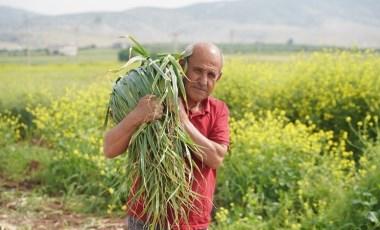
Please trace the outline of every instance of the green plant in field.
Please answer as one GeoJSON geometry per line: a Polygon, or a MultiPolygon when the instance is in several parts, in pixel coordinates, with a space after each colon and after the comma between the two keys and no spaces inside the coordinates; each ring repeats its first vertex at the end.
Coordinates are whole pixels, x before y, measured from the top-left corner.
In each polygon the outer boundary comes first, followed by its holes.
{"type": "Polygon", "coordinates": [[[52,162],[51,155],[51,150],[41,147],[35,146],[31,146],[27,143],[23,142],[19,142],[17,143],[9,143],[4,147],[0,149],[0,177],[6,181],[11,181],[15,183],[19,182],[20,184],[24,183],[32,185],[39,185],[42,183],[38,178],[39,174],[44,167],[52,162]]]}
{"type": "Polygon", "coordinates": [[[322,220],[325,216],[324,210],[334,197],[334,192],[343,191],[340,187],[342,183],[349,185],[353,181],[355,168],[355,164],[352,159],[352,153],[346,151],[344,141],[340,143],[334,142],[332,132],[315,131],[315,125],[308,126],[299,122],[291,123],[285,116],[285,112],[276,111],[260,113],[256,116],[252,114],[246,114],[243,119],[231,121],[231,144],[230,153],[226,158],[223,166],[219,173],[219,181],[218,192],[216,196],[216,203],[225,209],[216,212],[217,221],[220,216],[218,213],[227,210],[227,217],[223,217],[229,224],[238,221],[243,221],[257,226],[262,225],[272,228],[286,228],[299,229],[304,226],[307,230],[313,224],[323,224],[322,220]]]}
{"type": "Polygon", "coordinates": [[[380,194],[380,175],[378,169],[380,167],[378,159],[380,152],[379,144],[370,151],[374,152],[366,152],[360,160],[363,164],[360,170],[353,186],[346,190],[345,194],[339,199],[333,202],[328,213],[327,223],[330,223],[331,229],[364,229],[372,230],[380,228],[380,204],[379,200],[380,194]]]}
{"type": "MultiPolygon", "coordinates": [[[[257,113],[261,110],[270,110],[279,109],[285,111],[287,117],[293,122],[298,120],[306,123],[310,121],[320,129],[327,131],[333,130],[336,141],[346,131],[351,143],[355,145],[361,144],[346,122],[346,117],[350,117],[354,126],[368,115],[372,116],[380,116],[380,59],[378,54],[370,51],[324,51],[314,53],[308,56],[296,56],[283,63],[259,62],[249,62],[243,59],[229,60],[224,72],[224,76],[234,76],[222,78],[219,83],[220,87],[213,92],[215,96],[227,102],[233,117],[238,119],[247,112],[257,113]]],[[[361,154],[359,149],[349,146],[350,150],[354,152],[354,157],[357,162],[361,154]]]]}
{"type": "Polygon", "coordinates": [[[361,122],[361,124],[358,129],[354,131],[362,143],[363,149],[363,154],[358,161],[358,165],[356,175],[355,182],[352,186],[348,188],[346,193],[332,205],[329,215],[329,220],[336,229],[380,229],[380,174],[378,169],[380,168],[380,138],[374,139],[370,139],[367,132],[375,132],[376,134],[380,134],[380,129],[377,117],[372,118],[368,116],[361,122]]]}
{"type": "Polygon", "coordinates": [[[101,128],[103,120],[102,114],[104,114],[104,107],[107,103],[107,98],[106,94],[107,90],[100,87],[97,85],[91,84],[85,89],[80,90],[75,87],[66,88],[66,92],[60,99],[51,101],[48,105],[32,106],[28,106],[27,110],[33,117],[33,123],[35,127],[33,131],[33,136],[40,144],[67,152],[71,152],[75,149],[83,150],[89,154],[100,153],[103,133],[101,128]],[[98,113],[100,115],[93,115],[98,113]]]}
{"type": "Polygon", "coordinates": [[[112,113],[112,117],[115,123],[119,123],[134,109],[141,98],[146,95],[155,95],[166,107],[162,119],[143,124],[133,133],[125,158],[128,177],[122,179],[121,184],[127,183],[131,189],[136,189],[130,205],[132,206],[141,200],[145,203],[143,212],[151,222],[149,223],[152,228],[156,226],[171,228],[170,224],[177,226],[183,221],[188,222],[187,215],[189,210],[199,211],[199,207],[194,206],[194,200],[199,198],[191,188],[193,183],[197,183],[194,179],[193,174],[194,170],[199,170],[191,155],[191,151],[195,154],[199,153],[197,147],[182,127],[179,118],[179,102],[177,98],[181,97],[186,101],[186,94],[182,79],[185,75],[177,60],[191,54],[173,55],[168,54],[153,60],[146,50],[136,41],[132,37],[128,37],[135,43],[131,50],[139,55],[133,57],[120,69],[113,72],[125,71],[125,75],[116,80],[110,97],[109,108],[112,113]],[[174,223],[168,223],[171,217],[174,223]]]}
{"type": "Polygon", "coordinates": [[[16,116],[12,115],[10,111],[5,111],[4,113],[0,113],[0,146],[5,146],[5,145],[14,143],[19,140],[20,140],[21,136],[21,130],[25,130],[26,126],[22,123],[20,121],[20,116],[16,116]]]}
{"type": "MultiPolygon", "coordinates": [[[[33,121],[34,127],[31,134],[32,138],[31,143],[47,149],[50,153],[49,160],[46,164],[42,164],[40,171],[35,177],[44,186],[40,189],[50,194],[63,195],[69,197],[83,195],[87,197],[82,199],[87,202],[81,210],[85,212],[100,213],[106,214],[111,197],[107,190],[115,184],[114,177],[118,171],[114,168],[120,167],[120,161],[108,161],[104,158],[102,150],[103,136],[102,126],[104,119],[104,108],[107,104],[107,89],[104,89],[102,84],[90,84],[86,89],[79,89],[75,87],[66,88],[65,94],[58,99],[52,99],[48,105],[31,106],[26,109],[33,117],[33,121]]],[[[115,197],[115,203],[120,204],[124,199],[120,197],[115,197]]],[[[121,210],[121,204],[117,210],[121,210]]]]}

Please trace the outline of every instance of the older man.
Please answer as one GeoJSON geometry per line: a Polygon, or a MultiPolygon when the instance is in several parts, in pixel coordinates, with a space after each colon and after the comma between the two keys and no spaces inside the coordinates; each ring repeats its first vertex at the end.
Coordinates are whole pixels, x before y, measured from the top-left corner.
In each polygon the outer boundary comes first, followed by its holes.
{"type": "MultiPolygon", "coordinates": [[[[184,79],[188,107],[186,108],[180,99],[180,119],[183,126],[193,141],[201,148],[202,152],[201,156],[193,155],[200,158],[195,160],[200,169],[194,172],[194,176],[198,183],[193,184],[192,190],[200,194],[200,199],[195,201],[195,205],[200,209],[200,212],[189,212],[188,219],[188,223],[170,223],[177,226],[181,229],[189,229],[194,230],[207,229],[211,220],[210,216],[211,212],[216,180],[216,169],[221,165],[229,146],[229,111],[225,103],[209,96],[222,75],[223,59],[223,55],[219,48],[210,43],[196,43],[187,47],[191,55],[185,59],[180,60],[180,64],[186,71],[187,78],[184,79]]],[[[121,154],[127,150],[132,136],[134,132],[142,123],[160,119],[163,113],[163,107],[153,95],[148,95],[140,99],[135,109],[130,113],[116,126],[105,134],[104,141],[104,153],[106,157],[112,158],[121,154]]],[[[128,229],[147,229],[145,222],[147,221],[142,212],[144,206],[144,202],[136,202],[132,205],[128,205],[128,229]]]]}

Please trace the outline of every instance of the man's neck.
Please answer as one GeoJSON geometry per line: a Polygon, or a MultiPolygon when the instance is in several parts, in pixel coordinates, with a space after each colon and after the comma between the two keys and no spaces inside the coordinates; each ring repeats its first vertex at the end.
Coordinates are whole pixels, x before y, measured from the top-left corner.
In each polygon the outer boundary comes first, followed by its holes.
{"type": "Polygon", "coordinates": [[[202,110],[205,106],[205,101],[207,100],[204,100],[200,102],[192,102],[194,103],[188,102],[188,108],[189,112],[193,113],[193,114],[202,110]]]}

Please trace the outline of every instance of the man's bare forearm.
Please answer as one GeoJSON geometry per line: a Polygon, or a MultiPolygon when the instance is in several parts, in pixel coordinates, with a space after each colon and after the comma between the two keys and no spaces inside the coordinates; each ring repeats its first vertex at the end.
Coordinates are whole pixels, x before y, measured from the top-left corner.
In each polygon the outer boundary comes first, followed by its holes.
{"type": "Polygon", "coordinates": [[[136,119],[135,114],[132,112],[126,116],[119,124],[112,129],[105,133],[104,140],[103,148],[104,154],[107,158],[113,158],[118,156],[126,151],[129,145],[132,136],[136,129],[139,127],[140,123],[138,119],[136,119]]]}
{"type": "Polygon", "coordinates": [[[188,119],[184,119],[182,122],[186,132],[187,132],[196,145],[198,145],[201,151],[201,157],[196,156],[205,163],[208,167],[216,169],[221,165],[226,154],[228,149],[229,148],[225,145],[217,143],[207,138],[195,128],[195,126],[188,119]]]}

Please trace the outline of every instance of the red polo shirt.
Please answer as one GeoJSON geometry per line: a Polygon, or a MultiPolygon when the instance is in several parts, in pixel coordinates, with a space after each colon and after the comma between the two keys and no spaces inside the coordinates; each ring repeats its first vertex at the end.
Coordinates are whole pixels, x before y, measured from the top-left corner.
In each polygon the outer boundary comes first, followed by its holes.
{"type": "MultiPolygon", "coordinates": [[[[222,101],[209,97],[206,101],[205,107],[200,111],[193,114],[189,114],[189,118],[192,124],[206,137],[210,140],[229,147],[229,111],[227,105],[222,101]]],[[[211,212],[213,203],[213,199],[216,181],[216,170],[210,168],[194,157],[197,164],[201,171],[194,170],[194,176],[198,183],[193,183],[192,189],[200,195],[200,199],[195,202],[195,206],[201,209],[201,215],[191,211],[188,216],[189,225],[184,225],[180,227],[180,230],[194,230],[208,228],[211,221],[211,212]]],[[[127,210],[127,215],[139,218],[145,204],[141,201],[133,203],[135,204],[127,210]]],[[[142,220],[146,221],[146,216],[142,216],[142,220]]]]}

